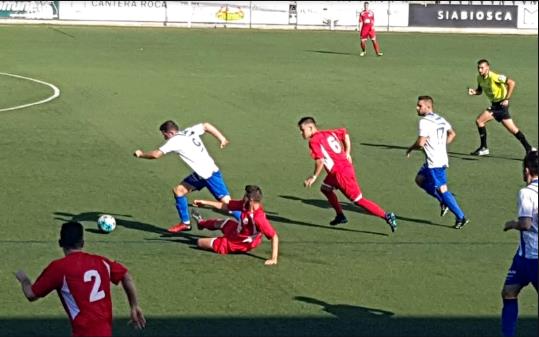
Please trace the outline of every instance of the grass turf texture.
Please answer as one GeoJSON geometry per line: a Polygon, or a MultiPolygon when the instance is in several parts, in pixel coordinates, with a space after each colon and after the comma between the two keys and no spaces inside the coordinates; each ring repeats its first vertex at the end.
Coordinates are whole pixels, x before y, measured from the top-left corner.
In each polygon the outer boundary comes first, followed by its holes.
{"type": "MultiPolygon", "coordinates": [[[[134,277],[149,327],[140,334],[125,325],[129,307],[119,286],[113,289],[115,333],[123,335],[440,335],[499,335],[500,291],[518,241],[518,232],[502,232],[503,221],[516,217],[515,197],[521,183],[522,146],[495,121],[488,124],[491,157],[477,158],[466,155],[479,145],[474,119],[489,104],[485,97],[467,97],[466,86],[475,86],[476,60],[489,58],[493,70],[507,74],[518,82],[510,107],[515,121],[533,145],[537,147],[537,37],[518,36],[379,33],[384,57],[375,57],[369,42],[368,56],[360,58],[358,34],[347,32],[219,30],[34,26],[2,26],[0,37],[3,43],[1,71],[36,78],[59,86],[62,96],[47,104],[0,114],[0,156],[2,235],[0,250],[2,255],[0,324],[3,335],[69,335],[68,321],[55,293],[33,304],[26,302],[12,273],[22,267],[34,280],[49,261],[62,256],[56,242],[61,222],[75,218],[85,225],[86,250],[108,256],[126,264],[134,277]],[[136,148],[153,149],[163,142],[157,127],[166,119],[175,119],[182,127],[206,120],[219,127],[232,143],[222,152],[209,134],[204,141],[221,168],[233,196],[241,197],[244,184],[259,184],[264,191],[267,214],[281,237],[279,265],[270,268],[263,265],[271,250],[267,241],[249,255],[221,256],[194,248],[193,239],[218,233],[195,230],[186,235],[169,236],[163,231],[178,220],[170,189],[191,171],[172,155],[158,161],[137,160],[131,155],[136,148]],[[304,189],[302,183],[314,166],[295,123],[301,116],[314,115],[322,128],[347,127],[352,139],[352,152],[363,194],[399,216],[399,230],[392,235],[384,221],[361,213],[340,195],[350,222],[334,228],[327,224],[335,216],[318,188],[304,189]],[[415,112],[416,97],[425,94],[434,96],[436,109],[452,123],[458,138],[450,147],[449,186],[472,222],[462,230],[454,230],[452,214],[440,219],[438,204],[415,186],[413,179],[423,159],[418,151],[408,160],[403,153],[416,137],[418,119],[415,112]],[[100,213],[115,214],[119,226],[111,235],[98,234],[94,223],[100,213]]],[[[0,78],[0,109],[37,100],[51,95],[46,88],[4,76],[0,78]]],[[[533,335],[537,330],[537,294],[529,287],[521,293],[519,335],[533,335]]],[[[188,198],[210,198],[209,192],[195,192],[188,198]]]]}

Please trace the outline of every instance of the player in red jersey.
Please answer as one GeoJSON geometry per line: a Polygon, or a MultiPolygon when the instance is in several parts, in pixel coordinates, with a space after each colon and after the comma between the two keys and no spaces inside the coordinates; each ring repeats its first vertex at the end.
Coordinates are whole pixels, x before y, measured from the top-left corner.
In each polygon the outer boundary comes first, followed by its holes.
{"type": "Polygon", "coordinates": [[[366,56],[366,42],[368,38],[370,38],[377,56],[382,56],[383,54],[380,49],[379,45],[376,39],[376,33],[374,27],[374,12],[368,8],[370,3],[364,1],[364,10],[360,12],[359,17],[360,31],[361,47],[362,51],[359,56],[366,56]]]}
{"type": "Polygon", "coordinates": [[[50,263],[43,271],[33,285],[31,281],[24,271],[19,271],[14,275],[21,284],[23,293],[29,301],[34,301],[49,294],[52,290],[56,290],[71,322],[73,336],[112,336],[112,308],[110,282],[117,284],[121,281],[131,308],[131,320],[137,330],[145,327],[145,319],[141,309],[138,304],[137,295],[134,283],[125,266],[108,258],[83,252],[83,226],[77,222],[67,222],[62,225],[59,244],[63,249],[65,256],[50,263]]]}
{"type": "Polygon", "coordinates": [[[247,252],[257,247],[262,241],[262,234],[272,242],[272,253],[271,258],[265,261],[265,265],[277,265],[279,240],[278,235],[266,217],[262,203],[262,190],[257,186],[248,184],[245,188],[245,193],[242,200],[230,200],[227,204],[219,201],[201,200],[193,200],[194,206],[210,206],[214,208],[226,211],[241,211],[241,222],[238,222],[234,219],[204,219],[197,213],[193,211],[193,216],[197,222],[199,230],[203,228],[210,230],[221,230],[224,235],[216,238],[203,238],[199,239],[197,244],[199,248],[213,251],[220,254],[239,253],[247,252]]]}
{"type": "Polygon", "coordinates": [[[349,222],[344,214],[334,189],[338,189],[350,200],[355,204],[365,209],[370,213],[385,220],[388,224],[393,232],[397,229],[397,223],[395,214],[390,212],[386,212],[378,205],[374,202],[363,197],[361,189],[357,181],[354,168],[350,154],[351,150],[351,141],[346,129],[342,128],[330,130],[319,130],[313,117],[303,117],[298,123],[303,138],[309,141],[309,147],[311,152],[311,156],[315,161],[315,165],[314,174],[304,181],[304,184],[307,188],[312,186],[323,169],[325,168],[327,175],[321,186],[321,191],[326,197],[336,212],[336,218],[330,222],[330,225],[336,225],[349,222]]]}

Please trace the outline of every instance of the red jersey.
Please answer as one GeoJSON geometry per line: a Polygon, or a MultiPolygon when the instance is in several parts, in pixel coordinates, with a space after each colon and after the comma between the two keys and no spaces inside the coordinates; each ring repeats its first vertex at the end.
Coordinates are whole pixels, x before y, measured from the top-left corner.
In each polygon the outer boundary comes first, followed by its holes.
{"type": "Polygon", "coordinates": [[[309,147],[311,151],[311,155],[314,160],[323,159],[325,169],[328,173],[332,173],[353,170],[352,165],[347,158],[343,143],[347,132],[345,128],[338,128],[340,129],[326,130],[318,130],[309,140],[309,147]]]}
{"type": "Polygon", "coordinates": [[[47,266],[32,286],[33,293],[38,297],[44,297],[52,291],[56,290],[71,322],[73,336],[110,336],[112,332],[112,307],[110,287],[110,282],[117,284],[121,281],[127,272],[126,268],[121,264],[101,256],[80,252],[73,252],[62,258],[54,261],[47,266]]]}
{"type": "Polygon", "coordinates": [[[364,10],[360,13],[359,17],[359,21],[363,24],[363,27],[368,26],[374,26],[374,12],[371,10],[364,10]]]}
{"type": "Polygon", "coordinates": [[[252,212],[244,209],[244,200],[230,200],[228,206],[229,210],[236,211],[241,211],[241,220],[237,227],[235,236],[229,239],[231,239],[245,243],[249,243],[252,249],[253,248],[259,245],[262,239],[262,234],[268,239],[272,239],[275,235],[275,230],[267,219],[264,211],[262,207],[252,212]]]}

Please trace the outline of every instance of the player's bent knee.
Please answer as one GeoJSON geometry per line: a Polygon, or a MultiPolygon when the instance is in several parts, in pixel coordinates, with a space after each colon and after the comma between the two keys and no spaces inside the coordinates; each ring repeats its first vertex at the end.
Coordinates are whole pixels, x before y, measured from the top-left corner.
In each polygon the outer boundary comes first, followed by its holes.
{"type": "Polygon", "coordinates": [[[444,193],[448,191],[447,185],[443,185],[439,187],[438,190],[440,193],[444,193]]]}
{"type": "Polygon", "coordinates": [[[415,183],[420,187],[422,187],[423,183],[425,179],[424,176],[421,175],[417,175],[415,178],[415,183]]]}
{"type": "Polygon", "coordinates": [[[515,299],[517,298],[519,293],[519,289],[516,289],[512,287],[508,288],[509,287],[504,287],[501,292],[501,297],[504,299],[515,299]]]}
{"type": "Polygon", "coordinates": [[[180,185],[177,186],[173,188],[173,193],[175,196],[180,197],[184,196],[189,193],[189,189],[188,191],[184,186],[180,185]]]}

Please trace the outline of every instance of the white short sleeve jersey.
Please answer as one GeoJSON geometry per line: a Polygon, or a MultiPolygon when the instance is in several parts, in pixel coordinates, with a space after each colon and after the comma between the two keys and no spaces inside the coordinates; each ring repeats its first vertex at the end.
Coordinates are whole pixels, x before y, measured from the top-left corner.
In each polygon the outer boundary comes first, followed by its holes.
{"type": "Polygon", "coordinates": [[[426,156],[427,164],[429,168],[439,168],[448,166],[448,158],[446,146],[447,144],[447,134],[448,130],[452,129],[451,125],[442,117],[434,113],[429,113],[421,118],[419,124],[419,136],[427,138],[426,143],[424,146],[424,152],[426,156]]]}
{"type": "Polygon", "coordinates": [[[204,179],[207,179],[211,177],[213,173],[219,170],[214,161],[207,151],[200,137],[205,132],[203,124],[198,124],[180,131],[163,145],[158,149],[165,154],[172,152],[177,153],[184,162],[195,172],[204,179]]]}
{"type": "Polygon", "coordinates": [[[517,253],[521,256],[528,259],[538,259],[538,181],[534,180],[531,184],[520,190],[518,196],[518,217],[527,217],[532,219],[532,227],[526,231],[520,231],[520,242],[517,253]]]}

